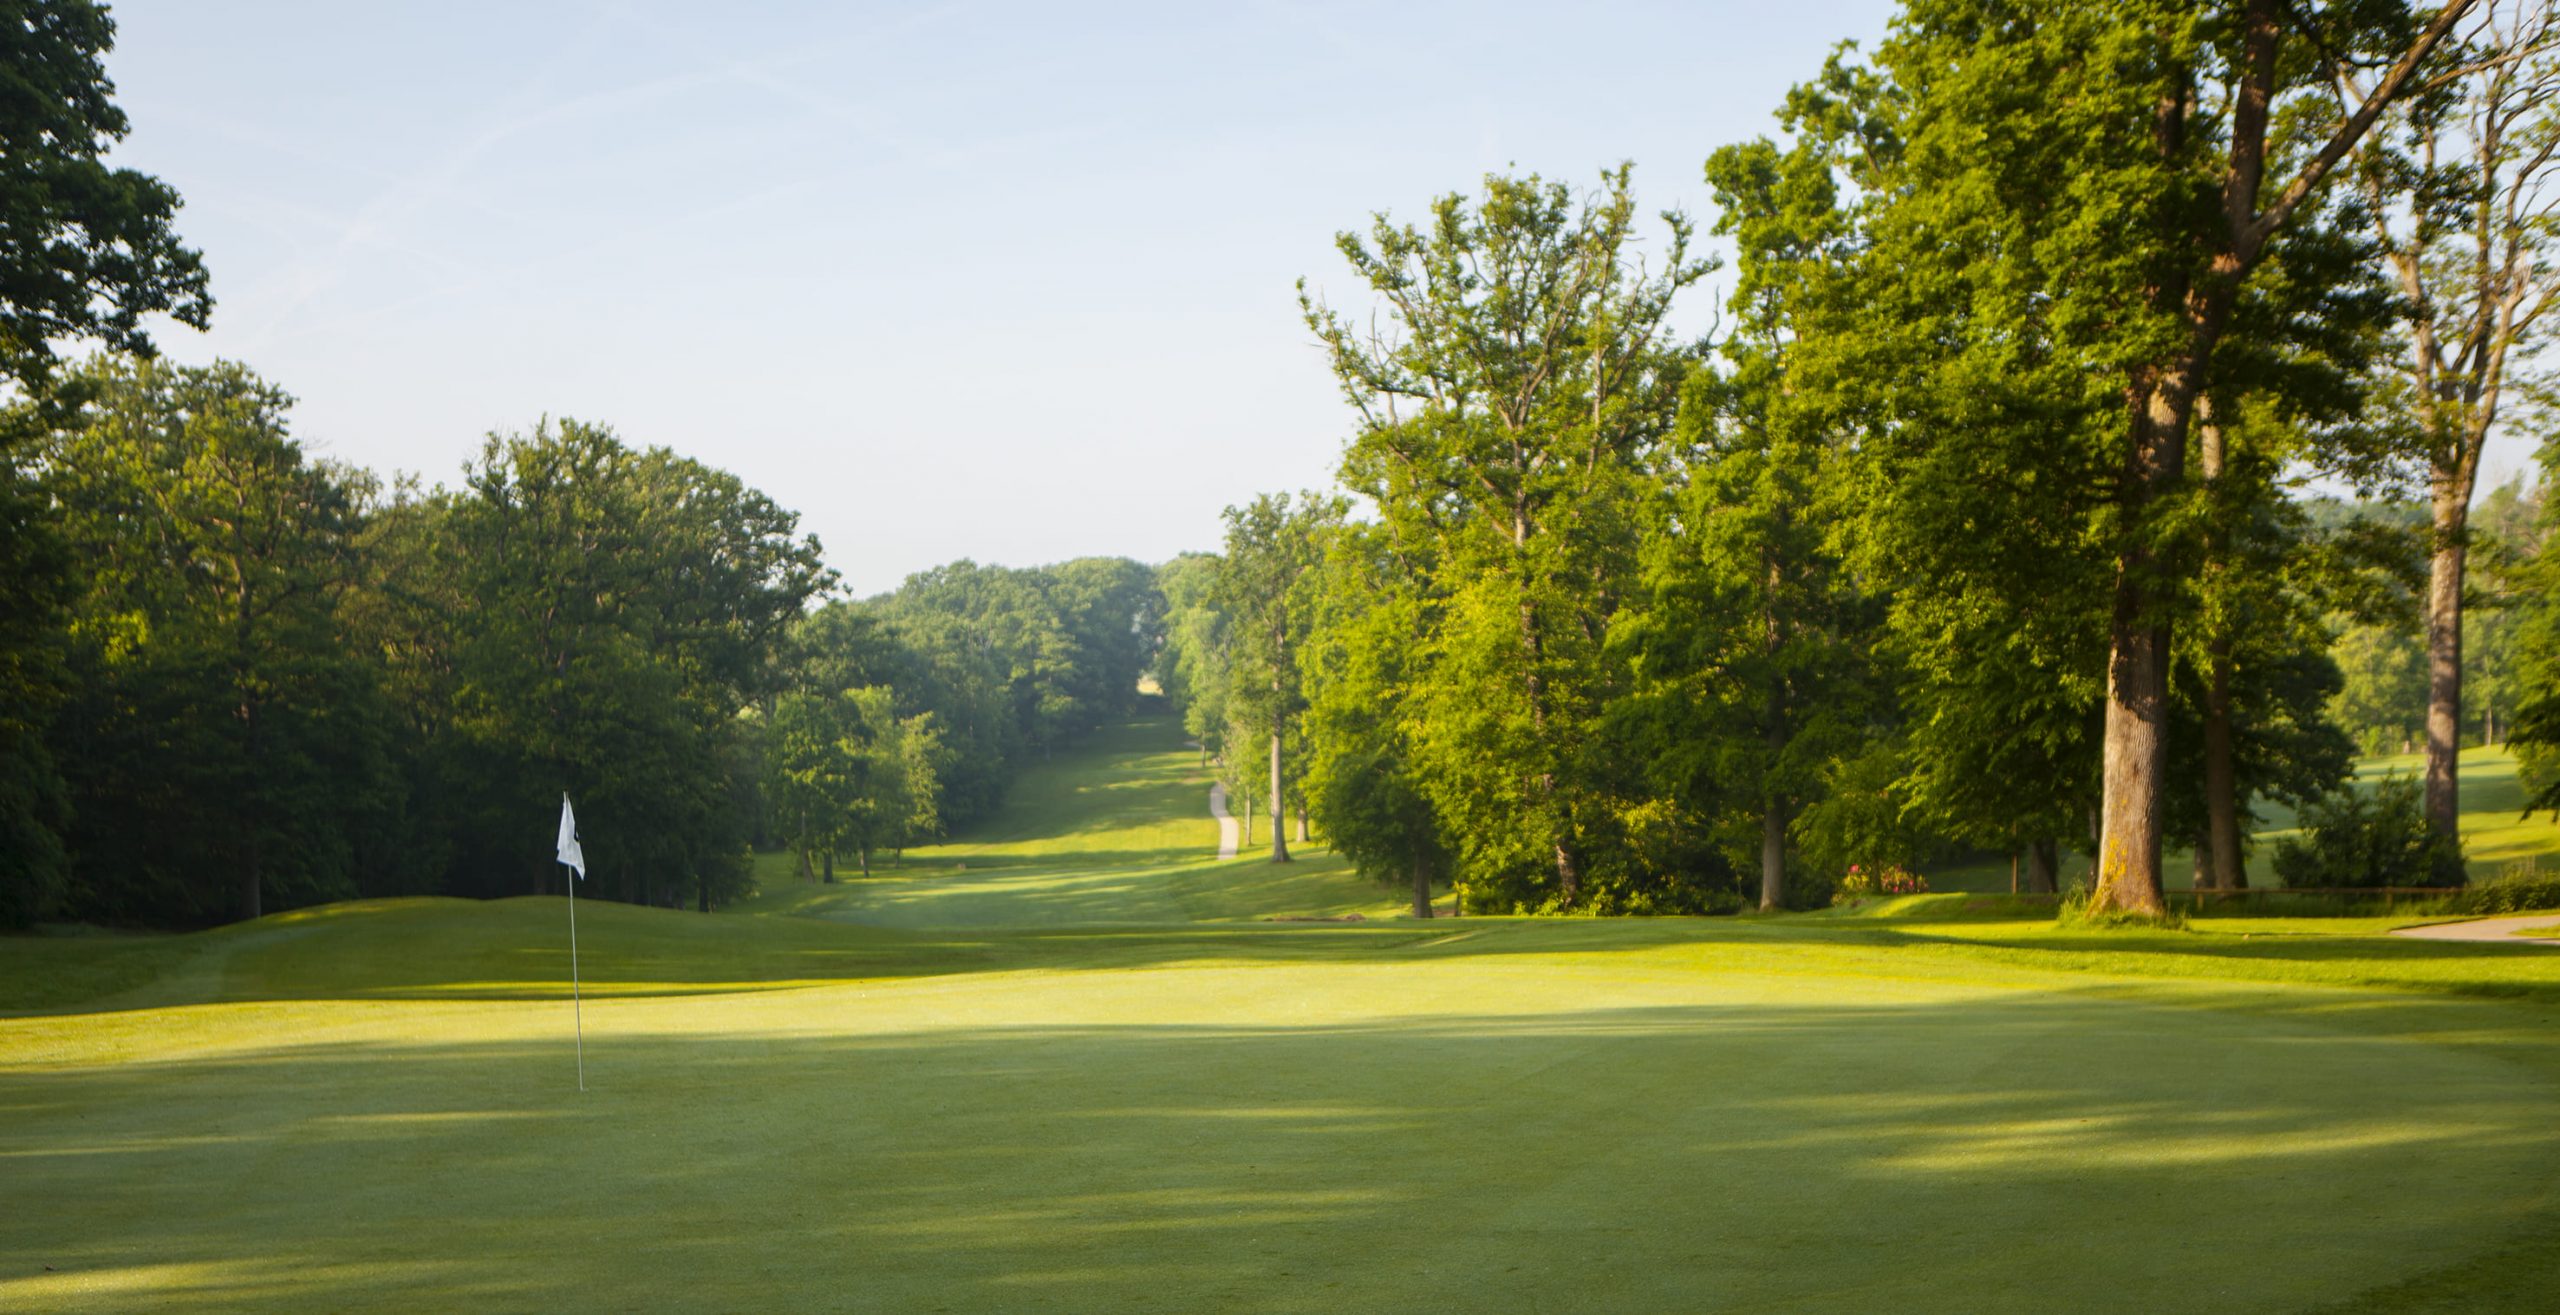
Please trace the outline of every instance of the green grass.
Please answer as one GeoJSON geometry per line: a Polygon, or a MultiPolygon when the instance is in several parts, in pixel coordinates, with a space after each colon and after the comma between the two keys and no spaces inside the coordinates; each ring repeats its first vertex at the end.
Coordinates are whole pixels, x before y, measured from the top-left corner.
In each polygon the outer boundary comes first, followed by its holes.
{"type": "Polygon", "coordinates": [[[2380,919],[2197,918],[2188,932],[2072,932],[2001,898],[1926,896],[1847,913],[1743,919],[1395,921],[1393,897],[1333,863],[1214,862],[1202,780],[1162,723],[1129,726],[1027,778],[1002,822],[869,881],[771,886],[732,916],[581,905],[588,1093],[574,1090],[562,900],[382,901],[299,912],[203,935],[0,940],[0,1310],[668,1309],[1073,1310],[2489,1311],[2543,1307],[2560,1263],[2560,951],[2387,939],[2380,919]],[[1306,926],[1265,917],[1358,909],[1373,921],[1306,926]]]}

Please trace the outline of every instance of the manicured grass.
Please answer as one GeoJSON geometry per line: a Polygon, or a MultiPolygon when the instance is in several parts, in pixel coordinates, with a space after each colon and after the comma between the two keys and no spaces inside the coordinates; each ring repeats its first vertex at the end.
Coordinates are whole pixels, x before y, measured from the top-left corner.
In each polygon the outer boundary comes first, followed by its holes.
{"type": "Polygon", "coordinates": [[[1713,920],[1264,923],[1292,899],[1393,909],[1391,895],[1320,862],[1273,881],[1259,860],[1205,861],[1203,790],[1160,725],[1135,727],[1029,781],[1004,827],[911,859],[909,874],[819,888],[786,882],[733,916],[580,905],[589,1092],[574,1090],[562,900],[390,901],[306,911],[194,937],[0,940],[0,1277],[0,1309],[1203,1310],[2474,1311],[2540,1308],[2560,1270],[2560,950],[2384,939],[2387,920],[2199,919],[2189,932],[2073,933],[2000,900],[1929,897],[1844,914],[1713,920]]]}

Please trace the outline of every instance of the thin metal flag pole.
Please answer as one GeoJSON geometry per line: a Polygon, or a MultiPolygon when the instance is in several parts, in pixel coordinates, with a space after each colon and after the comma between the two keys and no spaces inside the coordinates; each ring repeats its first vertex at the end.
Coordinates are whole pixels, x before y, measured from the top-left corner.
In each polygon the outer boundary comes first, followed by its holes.
{"type": "Polygon", "coordinates": [[[585,863],[582,847],[578,839],[574,814],[568,795],[564,791],[556,849],[556,860],[572,873],[568,880],[570,941],[572,957],[573,1017],[576,1032],[578,1087],[584,1093],[582,995],[579,977],[575,922],[575,888],[578,881],[583,879],[585,863]]]}
{"type": "Polygon", "coordinates": [[[585,1090],[583,1079],[583,1046],[582,999],[579,985],[578,964],[574,909],[576,877],[574,873],[567,883],[569,890],[569,924],[572,955],[573,1005],[573,1024],[576,1034],[578,1089],[582,1094],[585,1090]]]}

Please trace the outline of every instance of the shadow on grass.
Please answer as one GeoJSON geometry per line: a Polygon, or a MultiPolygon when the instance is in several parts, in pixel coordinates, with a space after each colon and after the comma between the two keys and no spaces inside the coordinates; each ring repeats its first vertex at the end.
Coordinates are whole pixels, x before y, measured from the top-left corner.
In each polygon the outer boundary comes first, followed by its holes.
{"type": "MultiPolygon", "coordinates": [[[[138,1304],[168,1310],[347,1308],[1369,1310],[2274,1310],[2349,1299],[2462,1265],[2537,1226],[2559,1154],[2545,1036],[2535,1070],[2426,1041],[2450,1025],[2440,1005],[2363,1006],[2353,1022],[2262,1007],[2202,1009],[2012,995],[1904,1005],[1665,1006],[1264,1025],[1215,1021],[975,1026],[814,1018],[778,999],[596,1007],[589,1020],[589,1095],[573,1092],[566,1044],[375,1039],[39,1073],[0,1071],[10,1130],[0,1188],[0,1306],[27,1311],[138,1304]],[[2246,1221],[2247,1245],[2194,1246],[2197,1219],[2246,1221]]],[[[2485,1309],[2524,1309],[2560,1274],[2547,1252],[2474,1284],[2485,1309]]]]}

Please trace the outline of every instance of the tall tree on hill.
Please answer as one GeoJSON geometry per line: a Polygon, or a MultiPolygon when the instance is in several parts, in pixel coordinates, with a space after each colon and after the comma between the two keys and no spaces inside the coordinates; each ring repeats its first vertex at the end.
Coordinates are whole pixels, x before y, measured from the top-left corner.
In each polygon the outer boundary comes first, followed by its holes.
{"type": "Polygon", "coordinates": [[[1561,183],[1491,176],[1478,200],[1452,194],[1435,201],[1428,230],[1378,217],[1369,235],[1340,234],[1337,245],[1378,305],[1388,337],[1301,292],[1303,309],[1359,419],[1342,475],[1401,540],[1430,541],[1427,629],[1416,637],[1415,767],[1459,843],[1468,880],[1503,905],[1576,909],[1585,905],[1586,833],[1608,810],[1600,782],[1617,770],[1598,753],[1596,731],[1617,679],[1602,642],[1634,579],[1645,464],[1668,433],[1694,349],[1670,340],[1665,320],[1674,297],[1711,268],[1688,254],[1692,225],[1674,213],[1659,268],[1633,253],[1637,219],[1626,166],[1580,205],[1561,183]]]}
{"type": "Polygon", "coordinates": [[[1868,662],[1880,610],[1855,588],[1837,545],[1850,452],[1823,399],[1794,386],[1788,368],[1807,280],[1848,255],[1849,219],[1836,203],[1831,166],[1810,147],[1784,152],[1765,139],[1717,151],[1705,168],[1719,206],[1718,232],[1734,238],[1739,253],[1731,332],[1722,344],[1723,369],[1694,371],[1687,380],[1669,466],[1672,491],[1646,544],[1646,604],[1631,610],[1622,627],[1642,653],[1636,699],[1674,727],[1662,735],[1662,765],[1691,806],[1725,797],[1757,859],[1761,909],[1784,907],[1790,830],[1803,808],[1823,793],[1830,768],[1866,743],[1882,691],[1868,662]]]}
{"type": "MultiPolygon", "coordinates": [[[[2406,307],[2396,390],[2423,464],[2433,539],[2424,611],[2427,670],[2425,806],[2431,825],[2449,837],[2459,828],[2458,768],[2463,706],[2463,644],[2471,508],[2485,444],[2511,398],[2530,397],[2548,371],[2533,355],[2560,287],[2554,224],[2560,220],[2560,123],[2551,110],[2560,89],[2560,20],[2546,0],[2483,0],[2476,40],[2442,57],[2456,68],[2404,103],[2357,155],[2355,171],[2376,245],[2406,307]]],[[[2369,71],[2341,63],[2328,70],[2349,97],[2360,95],[2369,71]]]]}
{"type": "Polygon", "coordinates": [[[1454,854],[1436,809],[1414,766],[1414,742],[1406,727],[1413,636],[1424,628],[1417,564],[1400,551],[1383,527],[1347,523],[1331,536],[1310,601],[1309,632],[1295,654],[1306,697],[1308,758],[1304,786],[1310,807],[1334,850],[1373,880],[1409,888],[1413,917],[1433,917],[1432,886],[1453,877],[1454,854]]]}
{"type": "Polygon", "coordinates": [[[1158,567],[1157,585],[1166,607],[1164,645],[1156,667],[1164,694],[1181,713],[1185,731],[1198,741],[1204,766],[1212,756],[1223,756],[1228,672],[1226,618],[1214,602],[1223,559],[1213,554],[1195,552],[1182,555],[1158,567]]]}
{"type": "Polygon", "coordinates": [[[104,358],[79,381],[91,405],[46,461],[65,529],[88,567],[71,635],[80,691],[56,731],[83,815],[78,846],[89,913],[120,921],[257,918],[274,898],[297,904],[354,892],[353,838],[388,802],[384,711],[371,678],[342,644],[338,599],[358,578],[356,544],[366,479],[307,457],[285,430],[290,398],[233,363],[190,369],[104,358]]]}
{"type": "Polygon", "coordinates": [[[661,449],[632,450],[605,428],[562,420],[521,435],[491,437],[460,491],[441,495],[406,523],[432,543],[386,554],[403,573],[378,587],[385,650],[435,653],[409,692],[428,705],[414,715],[442,766],[434,794],[453,843],[451,889],[499,892],[546,886],[555,876],[514,838],[542,822],[530,811],[564,788],[578,796],[595,893],[648,903],[686,892],[705,910],[741,886],[752,805],[738,798],[731,763],[747,709],[771,697],[783,673],[777,658],[789,627],[831,582],[814,540],[795,535],[796,518],[732,477],[661,449]]]}
{"type": "Polygon", "coordinates": [[[1894,798],[1893,816],[1869,816],[1866,802],[1828,799],[1817,806],[1826,852],[1860,832],[1906,853],[1926,834],[2017,854],[2029,890],[2054,890],[2066,838],[2086,835],[2096,802],[2109,566],[2085,548],[2110,476],[2106,436],[2121,403],[2045,343],[2033,292],[2004,284],[1999,254],[2025,241],[1913,183],[1907,136],[1915,128],[1914,92],[1843,50],[1789,96],[1781,117],[1798,145],[1771,161],[1782,197],[1831,198],[1819,259],[1794,263],[1787,286],[1793,335],[1786,385],[1790,408],[1817,405],[1856,436],[1858,451],[1837,501],[1851,568],[1887,605],[1874,658],[1898,671],[1899,730],[1841,770],[1840,779],[1894,798]]]}
{"type": "Polygon", "coordinates": [[[0,69],[10,93],[0,99],[0,378],[17,391],[16,404],[0,411],[0,926],[19,925],[51,912],[69,871],[60,833],[69,823],[69,803],[43,737],[64,687],[60,638],[65,609],[79,592],[70,552],[57,533],[49,495],[34,477],[38,449],[76,410],[79,398],[61,391],[56,348],[83,340],[143,356],[152,351],[143,318],[157,312],[202,329],[213,308],[200,255],[182,245],[171,225],[180,198],[159,178],[106,165],[104,156],[130,130],[103,65],[116,30],[103,5],[87,0],[22,0],[0,19],[0,69]]]}
{"type": "MultiPolygon", "coordinates": [[[[2189,461],[2194,420],[2252,282],[2386,108],[2422,83],[2421,71],[2473,4],[2458,0],[2418,17],[2394,5],[2289,6],[2278,0],[2235,0],[2203,5],[2137,0],[2101,7],[2042,0],[1911,0],[1878,60],[1905,97],[1898,136],[1904,147],[1869,219],[1865,274],[1884,285],[1879,308],[1922,295],[1940,307],[1924,321],[1947,337],[1905,364],[1993,383],[2004,360],[2047,375],[2056,391],[2032,404],[2065,408],[2069,434],[2009,477],[2058,488],[2100,468],[2108,493],[2091,544],[2110,566],[2096,908],[2156,915],[2164,910],[2160,847],[2167,811],[2172,620],[2183,605],[2195,531],[2189,461]],[[2321,67],[2330,58],[2378,69],[2358,98],[2344,101],[2321,67]]],[[[1917,324],[1895,333],[1889,352],[1912,353],[1917,324]]]]}
{"type": "Polygon", "coordinates": [[[1227,508],[1225,553],[1217,578],[1217,600],[1230,625],[1228,699],[1230,716],[1252,727],[1268,749],[1267,813],[1270,821],[1272,862],[1290,862],[1283,816],[1290,797],[1283,762],[1303,706],[1297,657],[1309,623],[1308,585],[1325,552],[1325,538],[1342,517],[1340,500],[1306,493],[1293,505],[1288,495],[1263,495],[1244,507],[1227,508]]]}

